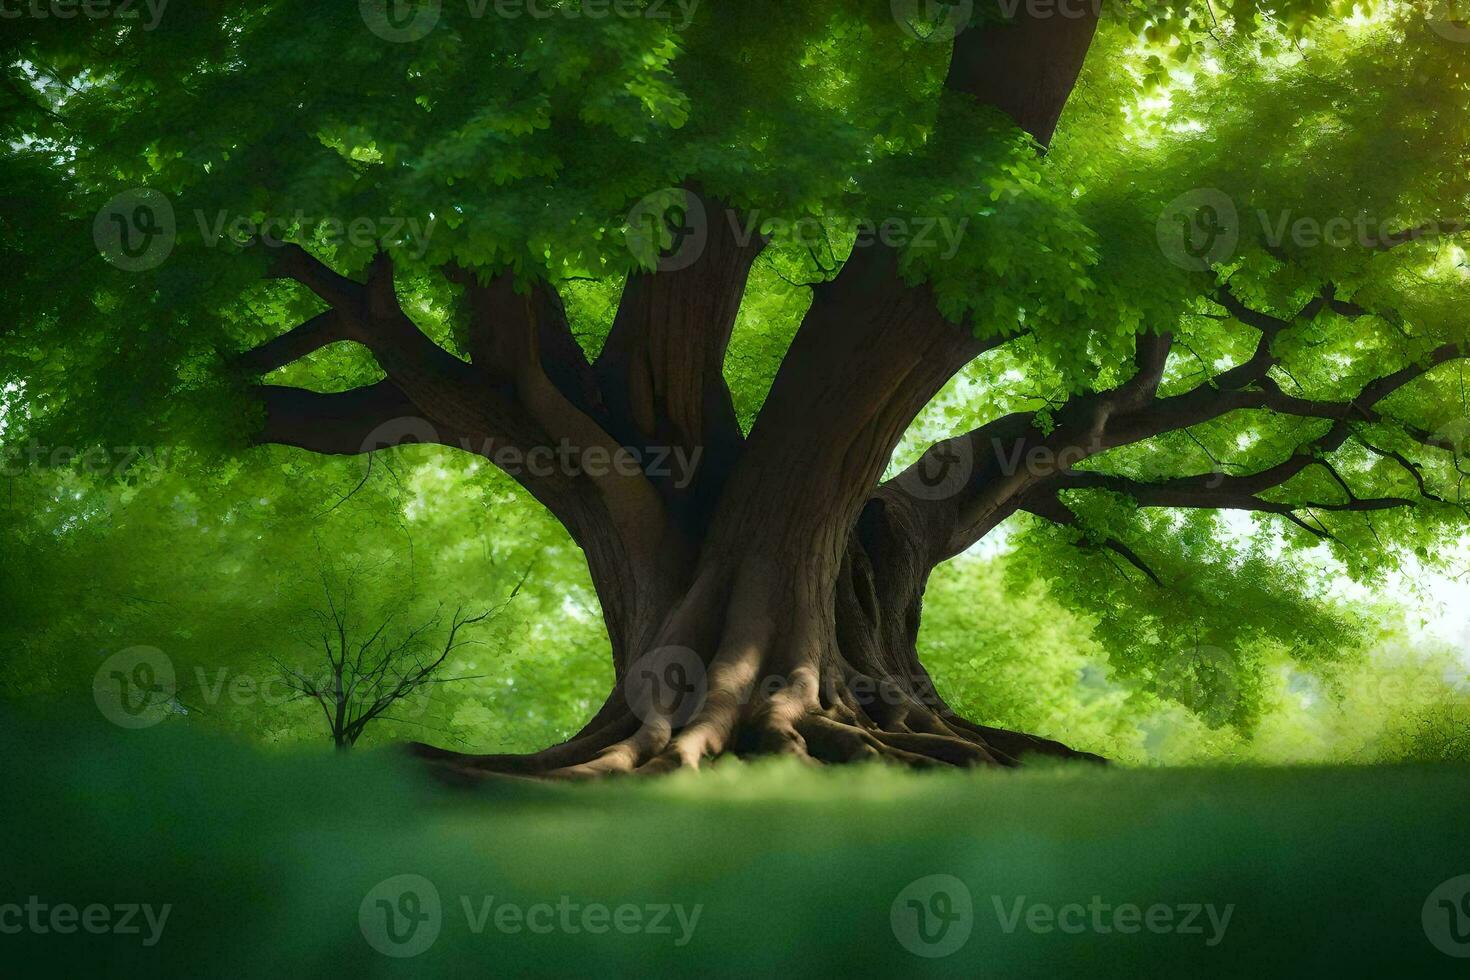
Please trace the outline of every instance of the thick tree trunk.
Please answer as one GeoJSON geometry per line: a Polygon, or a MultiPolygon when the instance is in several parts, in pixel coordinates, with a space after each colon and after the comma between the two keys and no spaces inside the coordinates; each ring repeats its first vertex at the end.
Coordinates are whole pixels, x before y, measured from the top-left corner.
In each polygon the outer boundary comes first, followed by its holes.
{"type": "Polygon", "coordinates": [[[835,541],[831,498],[799,492],[810,473],[764,470],[761,491],[733,498],[723,507],[692,578],[668,610],[654,644],[641,648],[631,641],[614,646],[643,652],[618,666],[616,686],[599,712],[579,734],[564,744],[527,756],[471,756],[416,746],[445,776],[470,779],[497,774],[569,778],[693,768],[721,755],[787,755],[814,762],[885,760],[912,766],[1015,766],[1029,755],[1103,761],[1048,739],[974,724],[955,713],[939,695],[916,650],[922,598],[931,563],[914,545],[919,537],[902,494],[881,492],[862,505],[852,533],[835,541]]]}
{"type": "MultiPolygon", "coordinates": [[[[950,500],[879,482],[904,431],[950,377],[1003,337],[977,341],[974,325],[948,322],[928,288],[904,281],[895,250],[871,243],[854,251],[834,280],[819,285],[748,438],[738,428],[721,368],[750,271],[766,242],[733,235],[737,223],[715,219],[693,264],[629,277],[610,336],[594,363],[585,359],[551,283],[518,293],[513,275],[446,267],[446,276],[465,290],[467,364],[419,333],[396,300],[392,261],[380,254],[363,283],[345,279],[299,248],[277,255],[272,274],[296,279],[330,305],[333,311],[246,358],[256,372],[336,338],[366,345],[388,376],[380,386],[331,396],[261,386],[268,413],[263,439],[332,452],[368,452],[382,423],[417,414],[446,445],[468,442],[494,460],[503,447],[523,458],[558,443],[607,459],[628,450],[646,461],[672,449],[700,455],[690,484],[645,472],[514,468],[515,478],[559,519],[586,555],[608,628],[617,684],[600,711],[573,740],[527,757],[467,756],[420,748],[447,772],[471,775],[500,772],[566,777],[690,767],[722,754],[782,753],[820,762],[882,757],[913,765],[1012,765],[1028,754],[1092,758],[1047,740],[977,726],[957,716],[940,698],[916,651],[921,602],[929,571],[1023,506],[1043,474],[998,474],[979,466],[950,500]]],[[[1090,12],[1058,21],[1047,12],[1020,11],[1010,21],[959,34],[945,84],[952,94],[997,107],[1044,148],[1075,83],[1097,22],[1090,12]]],[[[1049,436],[1025,419],[979,430],[976,439],[1005,438],[1024,450],[1046,439],[1076,441],[1156,389],[1167,342],[1139,361],[1142,383],[1081,407],[1049,436]]]]}

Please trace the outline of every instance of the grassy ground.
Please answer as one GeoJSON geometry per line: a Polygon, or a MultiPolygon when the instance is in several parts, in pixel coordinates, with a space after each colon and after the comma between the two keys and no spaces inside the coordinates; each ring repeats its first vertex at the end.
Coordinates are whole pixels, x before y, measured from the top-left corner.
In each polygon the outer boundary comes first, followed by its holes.
{"type": "MultiPolygon", "coordinates": [[[[6,845],[0,853],[0,960],[7,975],[209,976],[734,975],[1139,976],[1180,970],[1199,975],[1451,975],[1470,965],[1435,948],[1454,939],[1434,901],[1427,931],[1420,913],[1441,882],[1470,872],[1470,768],[1417,768],[1052,771],[935,775],[734,765],[699,777],[572,787],[519,786],[466,794],[439,789],[394,754],[279,756],[201,737],[174,723],[139,732],[0,720],[0,746],[7,763],[6,845]],[[147,903],[161,930],[138,912],[136,934],[57,932],[70,921],[63,905],[120,923],[125,903],[147,903]]],[[[1457,925],[1470,928],[1470,899],[1457,925]]]]}

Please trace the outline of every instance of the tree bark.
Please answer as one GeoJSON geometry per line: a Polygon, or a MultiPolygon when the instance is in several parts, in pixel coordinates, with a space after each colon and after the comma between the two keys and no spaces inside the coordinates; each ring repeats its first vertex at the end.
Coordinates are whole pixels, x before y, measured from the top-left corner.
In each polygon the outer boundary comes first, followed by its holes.
{"type": "MultiPolygon", "coordinates": [[[[468,363],[427,339],[396,302],[392,263],[380,254],[361,283],[337,273],[298,246],[278,250],[269,273],[310,289],[330,310],[236,360],[237,369],[257,377],[331,342],[365,345],[387,376],[376,385],[330,395],[256,384],[265,419],[257,440],[334,454],[380,449],[382,429],[408,421],[415,437],[482,454],[504,469],[558,518],[585,553],[607,626],[616,684],[599,711],[574,739],[527,756],[471,756],[418,747],[445,775],[472,779],[498,772],[566,779],[696,766],[718,755],[778,753],[818,762],[881,758],[911,765],[1014,765],[1033,755],[1096,760],[1051,740],[973,724],[944,704],[918,653],[922,598],[931,571],[1020,511],[1063,525],[1081,525],[1069,493],[1128,494],[1139,506],[1234,508],[1280,516],[1321,537],[1333,536],[1320,516],[1449,501],[1430,490],[1422,467],[1363,428],[1391,422],[1399,439],[1442,450],[1446,440],[1394,417],[1382,404],[1392,393],[1466,352],[1456,343],[1405,352],[1403,363],[1342,403],[1288,396],[1273,378],[1276,337],[1327,312],[1343,318],[1375,315],[1337,297],[1334,286],[1286,319],[1249,307],[1213,280],[1200,295],[1261,338],[1251,357],[1182,391],[1159,395],[1174,341],[1166,326],[1137,336],[1132,375],[1114,388],[1078,394],[1052,412],[1017,412],[938,443],[893,481],[878,482],[903,432],[954,373],[1022,327],[980,341],[974,324],[947,322],[927,287],[903,282],[896,253],[878,244],[857,249],[832,281],[819,285],[748,438],[739,431],[721,369],[749,273],[766,243],[734,234],[749,222],[716,219],[702,254],[675,270],[630,275],[610,337],[594,363],[583,356],[552,283],[516,283],[506,271],[443,269],[464,290],[468,363]],[[1275,412],[1323,423],[1286,458],[1251,473],[1197,473],[1150,482],[1077,463],[1108,450],[1184,430],[1237,411],[1275,412]],[[1351,441],[1402,468],[1419,495],[1360,497],[1327,457],[1351,441]],[[1288,482],[1314,465],[1327,468],[1345,499],[1300,499],[1288,482]],[[506,467],[502,449],[523,460],[554,447],[568,449],[579,464],[598,453],[605,466],[506,467]],[[699,462],[679,481],[650,465],[672,448],[699,462]],[[643,461],[631,470],[604,464],[623,452],[643,461]]],[[[1046,7],[959,34],[945,81],[951,98],[970,98],[1005,112],[1044,154],[1083,64],[1097,21],[1090,11],[1046,7]]],[[[1160,585],[1160,577],[1122,540],[1082,542],[1111,549],[1160,585]]],[[[723,202],[709,201],[709,212],[732,213],[723,202]]]]}
{"type": "MultiPolygon", "coordinates": [[[[392,271],[385,259],[358,285],[293,252],[281,268],[340,312],[249,357],[260,368],[336,336],[367,344],[389,377],[374,397],[301,407],[275,393],[269,431],[274,441],[295,441],[309,407],[329,414],[334,445],[387,408],[408,401],[440,430],[523,448],[563,439],[579,451],[672,447],[705,453],[692,484],[678,487],[650,472],[629,479],[515,476],[559,517],[585,553],[607,623],[617,683],[599,713],[569,742],[529,756],[466,756],[419,746],[444,772],[466,777],[502,772],[570,778],[694,766],[719,754],[781,753],[818,761],[882,758],[913,765],[1013,765],[1029,754],[1096,759],[1048,740],[971,724],[945,705],[917,654],[918,630],[926,578],[966,522],[962,506],[928,507],[900,484],[878,485],[902,433],[951,376],[995,342],[978,341],[973,325],[947,322],[927,288],[902,281],[895,252],[879,245],[856,250],[833,281],[819,286],[748,439],[741,438],[722,375],[724,354],[750,269],[765,242],[735,240],[732,222],[715,220],[704,253],[685,269],[630,277],[611,335],[595,364],[585,363],[549,285],[521,295],[506,276],[490,279],[456,268],[448,274],[465,288],[470,311],[469,366],[420,341],[392,300],[392,271]]],[[[1097,22],[1089,13],[1063,21],[1021,10],[1010,23],[962,32],[955,45],[946,88],[1006,112],[1044,151],[1079,72],[1097,22]]],[[[1021,506],[1012,492],[997,512],[1021,506]]]]}
{"type": "Polygon", "coordinates": [[[620,667],[614,689],[601,710],[579,734],[561,745],[528,756],[472,756],[416,745],[415,750],[451,781],[507,774],[569,779],[693,768],[721,755],[784,755],[821,763],[883,760],[916,767],[1019,765],[1027,756],[1103,761],[1049,739],[971,723],[945,704],[920,658],[917,644],[923,593],[931,567],[905,498],[885,490],[864,504],[851,532],[832,549],[831,529],[842,525],[819,507],[791,507],[787,493],[804,479],[781,476],[733,499],[720,518],[731,531],[713,530],[697,572],[669,613],[653,647],[620,667]],[[768,520],[776,506],[787,510],[779,521],[768,520]]]}
{"type": "MultiPolygon", "coordinates": [[[[940,316],[928,291],[903,285],[893,252],[876,248],[857,252],[817,298],[802,325],[700,537],[696,560],[678,589],[664,584],[655,591],[676,596],[650,643],[640,636],[615,645],[618,684],[601,712],[570,742],[530,757],[471,757],[420,749],[451,774],[511,772],[573,778],[689,767],[723,754],[779,753],[827,763],[879,757],[912,765],[1016,765],[1025,754],[1097,759],[1046,739],[978,726],[960,717],[940,698],[916,651],[923,590],[935,561],[922,514],[897,489],[872,490],[905,429],[951,375],[989,345],[940,316]]],[[[617,578],[598,569],[591,553],[594,581],[617,578]]]]}

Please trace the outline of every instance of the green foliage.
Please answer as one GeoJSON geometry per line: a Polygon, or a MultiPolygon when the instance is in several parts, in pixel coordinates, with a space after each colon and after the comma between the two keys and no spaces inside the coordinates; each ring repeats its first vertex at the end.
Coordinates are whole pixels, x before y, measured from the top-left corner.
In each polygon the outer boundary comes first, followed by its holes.
{"type": "Polygon", "coordinates": [[[157,648],[174,664],[179,718],[275,741],[327,740],[319,707],[290,696],[277,662],[313,675],[323,667],[314,614],[326,608],[324,587],[353,590],[359,621],[420,624],[461,607],[479,612],[504,602],[524,575],[525,586],[500,614],[447,662],[442,676],[468,678],[424,692],[368,730],[365,743],[415,739],[467,745],[499,740],[527,751],[569,736],[597,708],[610,682],[606,641],[580,553],[541,508],[512,491],[508,478],[459,454],[408,448],[366,459],[328,463],[295,450],[264,450],[225,470],[176,456],[169,467],[133,467],[123,482],[66,471],[37,470],[9,480],[3,567],[7,612],[0,622],[6,656],[0,677],[8,701],[53,700],[88,690],[104,657],[137,646],[157,648]]]}
{"type": "Polygon", "coordinates": [[[138,935],[7,935],[7,967],[16,972],[194,977],[203,970],[240,977],[318,974],[372,977],[476,974],[490,961],[512,975],[559,977],[582,972],[591,960],[610,975],[773,973],[906,976],[1141,976],[1182,970],[1201,977],[1290,972],[1431,976],[1453,963],[1427,941],[1419,912],[1436,885],[1461,871],[1470,833],[1462,814],[1470,778],[1464,766],[1264,771],[1030,771],[1026,773],[916,774],[884,769],[811,770],[723,762],[694,778],[622,781],[573,788],[517,784],[452,795],[389,756],[365,753],[342,759],[271,756],[179,728],[123,733],[76,724],[63,733],[6,716],[0,727],[14,797],[26,804],[8,817],[3,866],[12,901],[168,903],[172,907],[156,946],[138,935]],[[685,943],[672,915],[668,935],[574,932],[471,930],[460,901],[466,897],[477,915],[489,895],[495,905],[677,903],[702,911],[685,943]],[[1217,944],[1202,912],[1199,934],[1005,929],[994,903],[1008,911],[1022,895],[1029,904],[1211,904],[1234,909],[1217,944]],[[944,959],[919,959],[895,941],[889,911],[905,886],[930,873],[953,875],[972,895],[974,928],[963,947],[944,959]],[[390,960],[365,942],[358,911],[375,885],[403,873],[427,878],[441,899],[444,919],[432,947],[413,959],[390,960]],[[1354,896],[1354,914],[1318,914],[1354,896]]]}
{"type": "MultiPolygon", "coordinates": [[[[1468,54],[1409,4],[1132,2],[1110,12],[1045,160],[999,114],[940,92],[948,48],[908,36],[881,3],[703,3],[692,18],[478,18],[456,3],[422,39],[397,44],[369,31],[357,4],[272,3],[172,6],[152,31],[105,19],[30,19],[1,45],[0,264],[9,314],[0,328],[0,449],[25,465],[7,484],[0,575],[5,692],[20,699],[87,685],[102,653],[145,643],[167,651],[187,679],[222,668],[261,678],[328,576],[366,576],[366,604],[425,618],[441,605],[491,603],[532,570],[512,615],[419,719],[381,732],[394,740],[433,730],[459,740],[530,750],[574,731],[606,691],[605,642],[576,548],[510,481],[467,459],[409,449],[366,464],[242,446],[257,422],[228,356],[293,327],[320,307],[301,287],[261,279],[265,250],[236,241],[263,224],[355,275],[379,246],[394,255],[404,305],[429,336],[463,355],[454,291],[437,271],[446,261],[560,283],[580,342],[594,353],[608,332],[623,276],[640,264],[624,233],[637,201],[690,181],[767,227],[812,222],[824,247],[779,234],[754,269],[725,366],[741,424],[749,428],[816,283],[846,258],[859,218],[923,220],[963,231],[953,251],[906,247],[902,270],[979,333],[1029,333],[965,369],[909,433],[894,469],[935,439],[1012,411],[1054,411],[1070,395],[1126,380],[1139,333],[1172,329],[1178,342],[1162,384],[1167,397],[1250,355],[1258,336],[1207,302],[1222,280],[1258,311],[1289,318],[1328,285],[1376,315],[1350,319],[1329,310],[1279,337],[1272,379],[1296,397],[1338,400],[1464,333],[1465,251],[1453,235],[1393,251],[1313,245],[1291,231],[1299,217],[1383,232],[1470,214],[1468,54]],[[142,186],[167,196],[179,225],[171,255],[156,268],[126,272],[99,256],[92,222],[108,200],[142,186]],[[1159,217],[1180,194],[1215,188],[1236,208],[1239,245],[1211,269],[1183,268],[1160,258],[1159,217]],[[102,466],[58,460],[53,447],[102,452],[102,466]],[[341,234],[356,219],[370,235],[341,234]]],[[[1196,746],[1241,752],[1232,731],[1271,730],[1282,663],[1324,673],[1360,659],[1382,609],[1345,610],[1327,591],[1334,575],[1381,586],[1416,557],[1431,569],[1463,531],[1459,453],[1470,424],[1459,365],[1446,364],[1395,394],[1332,463],[1364,495],[1415,494],[1417,476],[1384,453],[1414,450],[1409,428],[1450,435],[1457,451],[1422,457],[1420,476],[1446,495],[1411,512],[1318,514],[1328,542],[1286,522],[1152,511],[1100,490],[1068,495],[1080,526],[1061,530],[1020,518],[1003,528],[1017,554],[996,566],[967,563],[935,580],[925,628],[943,687],[976,716],[1148,759],[1161,703],[1185,705],[1196,746]],[[1161,590],[1099,545],[1126,541],[1168,585],[1161,590]]],[[[1239,412],[1091,459],[1085,466],[1141,478],[1260,470],[1320,436],[1325,424],[1261,412],[1239,412]]],[[[198,683],[179,697],[191,720],[286,741],[311,730],[300,706],[233,706],[199,696],[198,683]]],[[[344,391],[382,376],[360,347],[333,345],[269,378],[319,391],[344,391]]],[[[1328,468],[1314,465],[1276,492],[1279,498],[1331,498],[1340,489],[1328,468]]]]}

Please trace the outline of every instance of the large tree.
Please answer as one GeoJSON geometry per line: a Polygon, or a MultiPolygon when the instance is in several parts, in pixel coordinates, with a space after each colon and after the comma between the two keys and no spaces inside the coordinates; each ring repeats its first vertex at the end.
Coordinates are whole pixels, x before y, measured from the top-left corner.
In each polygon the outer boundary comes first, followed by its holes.
{"type": "Polygon", "coordinates": [[[1465,331],[1455,314],[1466,200],[1464,25],[1393,5],[1355,11],[1339,3],[1114,5],[1044,4],[765,3],[317,4],[279,1],[166,8],[153,24],[117,15],[34,19],[6,51],[6,265],[18,270],[5,349],[13,429],[51,445],[152,430],[205,445],[278,444],[325,454],[368,454],[410,439],[483,454],[554,515],[584,552],[609,635],[617,683],[580,735],[529,757],[426,754],[451,771],[581,775],[690,766],[723,753],[784,753],[831,762],[880,756],[916,765],[1015,764],[1029,755],[1080,756],[1055,740],[970,723],[939,697],[916,644],[929,574],[1021,514],[1117,561],[1122,579],[1165,595],[1206,547],[1224,554],[1219,510],[1265,515],[1258,547],[1282,564],[1316,547],[1365,569],[1410,546],[1425,554],[1462,528],[1458,371],[1465,331]],[[971,424],[895,467],[899,443],[935,398],[971,424]]]}

